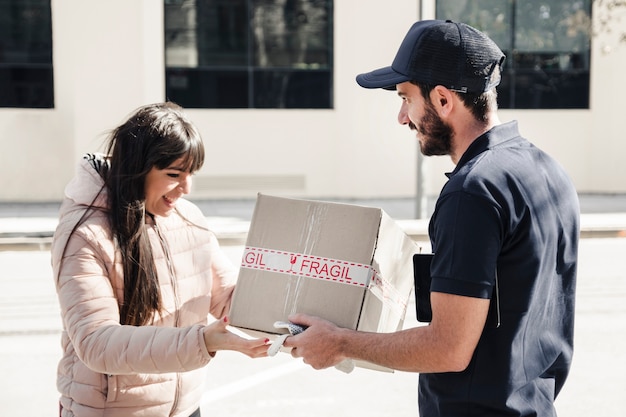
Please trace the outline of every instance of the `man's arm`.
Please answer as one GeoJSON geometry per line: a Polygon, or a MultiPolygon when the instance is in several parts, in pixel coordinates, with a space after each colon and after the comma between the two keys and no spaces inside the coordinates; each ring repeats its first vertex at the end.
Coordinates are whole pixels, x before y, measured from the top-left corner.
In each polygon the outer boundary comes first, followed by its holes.
{"type": "Polygon", "coordinates": [[[462,371],[467,367],[484,328],[489,307],[489,299],[484,299],[433,292],[431,298],[433,317],[430,325],[413,328],[391,333],[369,333],[340,328],[325,320],[301,314],[290,316],[290,321],[310,327],[298,336],[288,337],[283,346],[292,347],[293,357],[302,357],[304,362],[316,369],[322,369],[335,365],[347,358],[358,359],[402,371],[426,373],[462,371]]]}

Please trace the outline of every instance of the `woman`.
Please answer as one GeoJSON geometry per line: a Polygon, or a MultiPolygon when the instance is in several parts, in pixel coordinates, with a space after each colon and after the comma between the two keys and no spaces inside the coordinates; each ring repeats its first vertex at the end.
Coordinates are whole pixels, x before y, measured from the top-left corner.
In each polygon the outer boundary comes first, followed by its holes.
{"type": "Polygon", "coordinates": [[[57,386],[61,394],[61,416],[198,416],[204,376],[202,369],[219,350],[237,350],[251,357],[266,356],[268,340],[244,340],[225,329],[237,272],[220,249],[215,235],[208,230],[204,216],[196,206],[180,197],[190,192],[192,176],[204,163],[204,148],[198,131],[178,106],[171,102],[141,107],[111,133],[105,155],[88,155],[81,161],[76,177],[68,184],[52,246],[52,260],[64,329],[62,336],[63,355],[58,367],[57,386]],[[220,319],[208,325],[208,314],[220,319]]]}

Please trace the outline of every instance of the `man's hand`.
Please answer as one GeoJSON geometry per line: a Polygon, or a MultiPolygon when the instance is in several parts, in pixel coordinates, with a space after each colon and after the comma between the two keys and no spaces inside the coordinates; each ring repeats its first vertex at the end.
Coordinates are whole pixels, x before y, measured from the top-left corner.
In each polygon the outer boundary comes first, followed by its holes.
{"type": "Polygon", "coordinates": [[[308,364],[315,369],[324,369],[338,364],[346,358],[341,351],[342,341],[341,336],[350,330],[340,328],[332,323],[317,317],[310,316],[303,314],[297,314],[289,316],[289,320],[293,323],[308,327],[305,331],[295,336],[287,337],[283,346],[292,348],[291,353],[294,358],[302,357],[304,363],[308,364]]]}

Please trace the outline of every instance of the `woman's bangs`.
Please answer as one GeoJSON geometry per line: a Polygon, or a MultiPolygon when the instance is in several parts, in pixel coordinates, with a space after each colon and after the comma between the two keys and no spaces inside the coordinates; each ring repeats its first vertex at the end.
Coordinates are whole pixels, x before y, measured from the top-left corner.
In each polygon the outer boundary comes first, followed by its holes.
{"type": "Polygon", "coordinates": [[[185,124],[185,133],[180,135],[180,139],[184,138],[183,162],[185,171],[192,173],[196,172],[203,166],[205,154],[204,153],[204,146],[200,134],[193,125],[185,124]]]}
{"type": "Polygon", "coordinates": [[[200,139],[199,139],[188,142],[187,150],[183,156],[183,166],[184,170],[188,172],[193,173],[199,170],[202,166],[204,162],[204,148],[200,139]]]}

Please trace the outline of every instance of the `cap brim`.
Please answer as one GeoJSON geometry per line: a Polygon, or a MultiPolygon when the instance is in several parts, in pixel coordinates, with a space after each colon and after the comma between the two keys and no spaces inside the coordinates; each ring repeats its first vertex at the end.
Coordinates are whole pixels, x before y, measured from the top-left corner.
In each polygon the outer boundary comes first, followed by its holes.
{"type": "Polygon", "coordinates": [[[393,70],[391,67],[385,67],[370,72],[357,75],[356,80],[361,87],[368,88],[381,88],[389,90],[396,90],[396,85],[410,80],[410,78],[393,70]]]}

